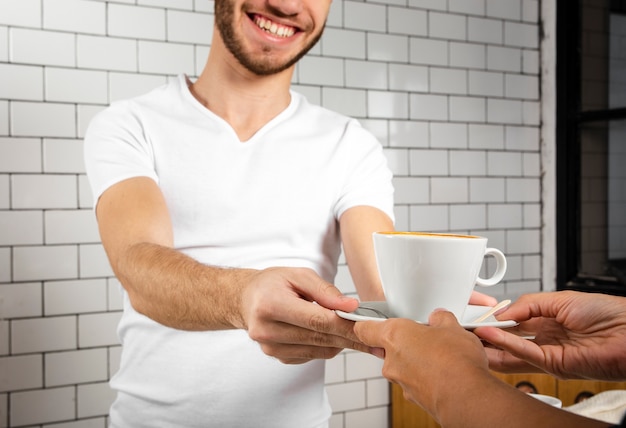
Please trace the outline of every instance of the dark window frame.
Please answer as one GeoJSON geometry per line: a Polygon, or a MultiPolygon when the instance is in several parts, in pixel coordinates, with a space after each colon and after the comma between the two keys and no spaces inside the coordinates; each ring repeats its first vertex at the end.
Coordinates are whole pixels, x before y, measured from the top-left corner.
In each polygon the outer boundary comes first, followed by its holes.
{"type": "MultiPolygon", "coordinates": [[[[581,126],[586,123],[619,119],[626,119],[626,108],[621,108],[606,110],[582,111],[581,104],[581,78],[582,56],[581,41],[582,35],[581,4],[582,0],[557,0],[556,15],[556,203],[556,290],[574,290],[592,292],[600,292],[626,296],[626,286],[615,277],[582,275],[579,271],[581,207],[581,126]]],[[[626,0],[613,0],[609,3],[613,10],[626,11],[626,0]]]]}

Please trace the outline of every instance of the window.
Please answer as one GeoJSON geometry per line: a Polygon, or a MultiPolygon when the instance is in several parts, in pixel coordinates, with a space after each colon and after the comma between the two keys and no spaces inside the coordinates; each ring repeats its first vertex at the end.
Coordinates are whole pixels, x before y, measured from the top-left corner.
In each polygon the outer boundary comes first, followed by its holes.
{"type": "Polygon", "coordinates": [[[626,295],[626,0],[557,0],[557,69],[556,73],[557,115],[556,141],[557,147],[557,290],[572,289],[626,295]]]}

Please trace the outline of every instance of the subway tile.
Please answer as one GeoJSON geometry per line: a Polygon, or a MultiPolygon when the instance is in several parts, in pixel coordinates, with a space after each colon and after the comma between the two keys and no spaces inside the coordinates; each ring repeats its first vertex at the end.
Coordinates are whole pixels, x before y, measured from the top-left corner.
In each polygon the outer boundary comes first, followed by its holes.
{"type": "Polygon", "coordinates": [[[504,95],[504,76],[502,73],[478,71],[470,70],[468,78],[468,92],[470,95],[499,97],[504,95]]]}
{"type": "Polygon", "coordinates": [[[539,50],[534,50],[524,49],[522,52],[522,72],[528,74],[538,75],[541,71],[540,58],[540,54],[539,50]]]}
{"type": "Polygon", "coordinates": [[[516,151],[540,151],[540,127],[512,126],[507,126],[505,130],[505,146],[507,150],[516,151]]]}
{"type": "Polygon", "coordinates": [[[108,313],[90,314],[83,314],[78,316],[78,334],[79,344],[81,348],[104,346],[117,345],[120,343],[117,334],[117,328],[121,316],[121,312],[106,312],[108,313]]]}
{"type": "Polygon", "coordinates": [[[540,7],[540,0],[522,0],[522,21],[537,24],[539,23],[540,7]]]}
{"type": "Polygon", "coordinates": [[[98,349],[91,349],[49,353],[45,355],[45,364],[46,368],[45,379],[45,385],[47,388],[51,387],[102,381],[106,381],[108,372],[108,357],[106,348],[100,348],[98,349]]]}
{"type": "MultiPolygon", "coordinates": [[[[11,279],[11,248],[7,247],[5,248],[0,248],[0,283],[5,282],[9,282],[11,279]]],[[[3,302],[4,301],[0,300],[0,322],[3,318],[3,302]]],[[[2,355],[2,343],[0,343],[0,355],[2,355]]]]}
{"type": "Polygon", "coordinates": [[[482,151],[452,150],[449,155],[450,175],[455,176],[465,176],[469,177],[474,176],[485,176],[487,171],[486,162],[486,154],[482,151]]]}
{"type": "Polygon", "coordinates": [[[366,353],[354,352],[345,354],[346,362],[346,380],[349,381],[360,380],[382,376],[381,373],[383,364],[383,360],[366,353]]]}
{"type": "Polygon", "coordinates": [[[2,313],[0,318],[11,319],[29,317],[39,317],[43,315],[41,303],[42,296],[41,283],[13,283],[11,284],[0,284],[0,295],[2,298],[2,313]]]}
{"type": "Polygon", "coordinates": [[[173,42],[190,43],[208,45],[212,43],[213,25],[213,16],[208,14],[195,13],[183,11],[167,10],[167,40],[173,42]]]}
{"type": "Polygon", "coordinates": [[[107,73],[104,71],[95,71],[74,69],[52,68],[46,68],[45,76],[46,88],[46,101],[58,102],[103,104],[108,102],[107,91],[107,73]]]}
{"type": "Polygon", "coordinates": [[[29,210],[27,211],[15,210],[9,211],[0,211],[0,229],[3,231],[0,235],[0,245],[39,245],[43,244],[43,213],[39,210],[29,210]]]}
{"type": "Polygon", "coordinates": [[[393,181],[395,192],[394,194],[395,204],[413,204],[428,203],[430,195],[429,182],[429,178],[407,177],[395,177],[393,181]]]}
{"type": "Polygon", "coordinates": [[[397,91],[416,92],[427,92],[429,89],[429,76],[428,67],[403,64],[389,64],[389,89],[397,91]]]}
{"type": "Polygon", "coordinates": [[[446,204],[467,203],[469,199],[468,179],[460,177],[435,177],[431,179],[431,196],[430,201],[434,204],[446,204]]]}
{"type": "Polygon", "coordinates": [[[368,427],[385,428],[389,426],[389,419],[387,407],[376,407],[374,408],[367,408],[359,410],[351,411],[346,412],[345,418],[345,428],[359,428],[368,427]]]}
{"type": "Polygon", "coordinates": [[[8,27],[0,25],[0,61],[5,62],[9,62],[9,51],[8,27]]]}
{"type": "Polygon", "coordinates": [[[36,173],[42,171],[41,147],[41,143],[40,139],[30,138],[0,138],[0,171],[7,173],[36,173]]]}
{"type": "Polygon", "coordinates": [[[395,147],[418,148],[425,148],[429,146],[429,125],[425,122],[420,122],[413,120],[391,120],[389,123],[389,136],[390,146],[395,147]]]}
{"type": "Polygon", "coordinates": [[[455,42],[450,44],[450,65],[454,67],[458,67],[478,69],[484,69],[486,66],[486,50],[485,45],[473,43],[465,43],[455,42]]]}
{"type": "Polygon", "coordinates": [[[428,16],[429,32],[429,37],[437,39],[454,40],[467,40],[467,18],[462,15],[444,13],[430,12],[428,16]]]}
{"type": "Polygon", "coordinates": [[[409,175],[409,163],[407,160],[407,149],[387,149],[383,151],[386,157],[388,165],[391,171],[394,176],[404,176],[409,175]]]}
{"type": "Polygon", "coordinates": [[[326,360],[325,365],[325,379],[324,381],[326,385],[337,383],[345,382],[345,373],[346,369],[345,360],[346,352],[344,351],[335,357],[331,359],[326,360]]]}
{"type": "Polygon", "coordinates": [[[443,95],[419,94],[409,94],[410,112],[410,118],[420,120],[437,120],[444,121],[448,119],[448,98],[443,95]]]}
{"type": "Polygon", "coordinates": [[[343,4],[345,13],[344,18],[344,25],[346,28],[376,32],[385,32],[386,30],[387,15],[385,6],[381,5],[344,0],[343,4]]]}
{"type": "Polygon", "coordinates": [[[523,210],[521,204],[493,204],[488,207],[489,228],[497,229],[518,228],[522,227],[523,210]]]}
{"type": "Polygon", "coordinates": [[[542,219],[541,204],[537,203],[525,203],[523,207],[523,228],[540,228],[542,224],[542,219]]]}
{"type": "MultiPolygon", "coordinates": [[[[519,255],[512,255],[508,254],[510,255],[506,255],[507,262],[507,266],[506,273],[504,277],[503,281],[518,281],[522,279],[523,275],[523,268],[522,263],[523,256],[519,255]]],[[[487,276],[487,271],[481,273],[481,277],[487,276]]],[[[486,261],[485,265],[490,265],[490,260],[484,260],[486,261]]]]}
{"type": "Polygon", "coordinates": [[[409,53],[410,63],[416,64],[442,66],[448,65],[448,42],[440,40],[435,40],[424,38],[412,38],[409,41],[409,53]]]}
{"type": "Polygon", "coordinates": [[[54,317],[47,318],[16,320],[12,321],[11,328],[11,332],[12,350],[13,354],[24,354],[28,353],[57,351],[75,349],[77,344],[76,321],[76,317],[54,317]]]}
{"type": "Polygon", "coordinates": [[[43,174],[39,175],[27,174],[22,175],[14,175],[12,178],[12,205],[14,209],[33,209],[76,208],[77,204],[76,176],[70,175],[61,175],[43,174]]]}
{"type": "Polygon", "coordinates": [[[353,382],[330,385],[326,387],[327,392],[329,399],[333,404],[333,411],[338,412],[364,408],[366,399],[365,388],[365,381],[356,381],[358,382],[353,382]]]}
{"type": "Polygon", "coordinates": [[[0,82],[11,82],[7,84],[0,85],[0,98],[4,98],[14,100],[43,101],[43,67],[37,66],[29,66],[10,64],[0,64],[0,82]]]}
{"type": "Polygon", "coordinates": [[[532,202],[536,203],[540,202],[541,192],[541,181],[539,177],[535,178],[511,178],[507,179],[507,202],[532,202]]]}
{"type": "Polygon", "coordinates": [[[78,278],[78,260],[77,249],[75,245],[67,245],[65,246],[26,246],[14,247],[13,252],[13,279],[16,281],[30,281],[78,278]]]}
{"type": "Polygon", "coordinates": [[[58,137],[76,137],[76,110],[75,105],[56,103],[11,102],[11,127],[13,136],[58,137]]]}
{"type": "Polygon", "coordinates": [[[430,149],[426,150],[409,150],[410,176],[424,176],[428,177],[433,176],[445,176],[449,174],[449,159],[447,150],[437,150],[430,149]]]}
{"type": "Polygon", "coordinates": [[[0,2],[0,24],[5,24],[14,26],[31,27],[39,27],[41,24],[41,0],[20,0],[18,1],[4,1],[0,2]]]}
{"type": "Polygon", "coordinates": [[[483,149],[500,150],[505,147],[505,139],[504,126],[500,125],[484,124],[469,124],[469,148],[474,149],[483,149]]]}
{"type": "Polygon", "coordinates": [[[16,391],[39,388],[43,387],[43,364],[41,355],[25,355],[23,356],[16,356],[0,357],[0,392],[16,391]]]}
{"type": "Polygon", "coordinates": [[[47,316],[64,315],[97,312],[105,312],[107,309],[108,291],[107,280],[102,278],[87,280],[57,281],[48,281],[44,283],[43,301],[44,309],[44,314],[47,316]]]}
{"type": "Polygon", "coordinates": [[[326,58],[314,56],[305,56],[300,60],[298,68],[299,84],[312,84],[326,86],[344,86],[344,77],[343,60],[336,58],[326,58]]]}
{"type": "Polygon", "coordinates": [[[487,16],[500,19],[506,20],[510,20],[519,21],[521,18],[521,0],[486,0],[486,12],[487,16]]]}
{"type": "Polygon", "coordinates": [[[366,106],[367,106],[366,95],[366,91],[357,89],[337,88],[331,88],[322,88],[322,106],[340,113],[353,117],[365,117],[367,113],[366,106]]]}
{"type": "Polygon", "coordinates": [[[53,422],[74,419],[75,415],[76,398],[74,387],[66,387],[62,388],[57,388],[19,392],[11,394],[10,409],[10,426],[22,426],[53,422]]]}
{"type": "Polygon", "coordinates": [[[484,229],[487,225],[487,213],[485,205],[467,204],[463,204],[461,205],[452,205],[449,210],[450,216],[450,223],[449,225],[451,230],[469,230],[484,229]]]}
{"type": "Polygon", "coordinates": [[[408,0],[408,6],[422,9],[437,10],[446,10],[446,3],[439,0],[408,0]]]}
{"type": "Polygon", "coordinates": [[[506,183],[504,178],[481,178],[477,177],[475,178],[470,178],[470,191],[470,203],[492,203],[505,202],[506,192],[506,183]]]}
{"type": "Polygon", "coordinates": [[[538,153],[523,153],[523,168],[522,172],[523,176],[528,177],[537,177],[541,176],[541,155],[538,153]]]}
{"type": "Polygon", "coordinates": [[[80,271],[80,277],[85,278],[106,277],[114,275],[111,268],[104,249],[101,244],[83,244],[79,246],[80,263],[79,267],[80,271]]]}
{"type": "Polygon", "coordinates": [[[389,33],[413,36],[427,36],[428,31],[427,12],[422,10],[409,9],[402,7],[389,7],[388,10],[389,33]]]}
{"type": "Polygon", "coordinates": [[[195,60],[196,64],[195,69],[195,76],[190,75],[191,78],[196,77],[200,75],[204,68],[210,51],[210,47],[202,45],[195,45],[195,60]]]}
{"type": "Polygon", "coordinates": [[[324,56],[345,58],[364,59],[366,56],[366,34],[362,31],[328,28],[322,37],[321,44],[321,51],[324,56]]]}
{"type": "Polygon", "coordinates": [[[106,417],[94,417],[96,418],[84,419],[61,423],[57,423],[50,425],[44,425],[43,428],[104,428],[108,427],[106,417]]]}
{"type": "Polygon", "coordinates": [[[80,385],[77,388],[77,403],[78,417],[81,418],[107,415],[110,407],[116,396],[116,392],[112,390],[106,381],[99,383],[80,385]]]}
{"type": "Polygon", "coordinates": [[[409,217],[410,219],[409,209],[410,209],[408,205],[397,205],[394,207],[395,225],[396,230],[403,230],[405,231],[410,230],[410,222],[409,217]]]}
{"type": "Polygon", "coordinates": [[[432,148],[451,148],[462,149],[468,147],[468,126],[463,123],[442,123],[434,122],[430,124],[430,143],[432,148]]]}
{"type": "Polygon", "coordinates": [[[11,61],[17,63],[73,67],[76,63],[75,46],[75,35],[70,33],[37,30],[18,28],[12,28],[10,31],[10,43],[11,41],[10,53],[11,61]]]}
{"type": "Polygon", "coordinates": [[[505,74],[505,98],[539,100],[539,88],[540,84],[538,76],[533,76],[513,74],[505,74]]]}
{"type": "Polygon", "coordinates": [[[77,35],[77,63],[79,68],[95,69],[111,71],[137,71],[138,64],[137,45],[137,41],[123,38],[106,37],[102,37],[87,35],[77,35]]]}
{"type": "Polygon", "coordinates": [[[468,94],[468,75],[466,70],[442,68],[434,68],[430,68],[430,90],[435,93],[456,94],[468,94]]]}
{"type": "Polygon", "coordinates": [[[118,345],[119,346],[111,346],[107,347],[109,355],[109,373],[110,377],[119,371],[119,367],[121,359],[122,346],[118,345]]]}
{"type": "Polygon", "coordinates": [[[47,210],[44,217],[45,237],[45,243],[49,245],[54,244],[89,243],[100,243],[100,238],[98,228],[95,216],[91,209],[85,210],[47,210]]]}
{"type": "Polygon", "coordinates": [[[448,9],[450,12],[454,12],[472,15],[484,16],[486,12],[484,0],[448,0],[448,9]]]}
{"type": "Polygon", "coordinates": [[[334,285],[344,294],[356,294],[356,289],[349,271],[346,265],[338,266],[338,270],[336,275],[334,285]]]}
{"type": "Polygon", "coordinates": [[[376,89],[383,90],[387,88],[388,84],[388,80],[387,65],[382,62],[363,61],[351,60],[346,60],[345,64],[346,84],[347,87],[364,89],[376,89]]]}
{"type": "Polygon", "coordinates": [[[137,0],[137,4],[142,5],[151,6],[168,9],[176,9],[193,10],[194,6],[193,0],[137,0]]]}
{"type": "Polygon", "coordinates": [[[539,229],[535,230],[529,229],[531,230],[510,230],[506,231],[507,246],[505,250],[507,253],[516,254],[539,254],[541,249],[541,234],[539,229]]]}
{"type": "Polygon", "coordinates": [[[174,75],[184,72],[187,73],[192,73],[194,69],[194,51],[191,45],[143,41],[139,41],[139,71],[146,73],[156,73],[174,75]]]}
{"type": "Polygon", "coordinates": [[[431,204],[429,205],[425,205],[411,206],[409,209],[409,229],[416,231],[445,231],[449,230],[449,208],[445,205],[439,205],[431,204]]]}
{"type": "Polygon", "coordinates": [[[371,378],[366,381],[367,395],[367,406],[370,407],[377,406],[381,406],[390,404],[390,383],[386,379],[378,377],[379,378],[371,378]]]}
{"type": "Polygon", "coordinates": [[[503,30],[504,32],[504,27],[502,21],[494,19],[472,17],[468,17],[468,41],[489,44],[502,44],[504,39],[503,30]]]}
{"type": "Polygon", "coordinates": [[[107,279],[107,309],[110,311],[118,311],[123,309],[123,305],[122,286],[118,279],[113,277],[107,279]]]}
{"type": "Polygon", "coordinates": [[[47,0],[44,2],[43,17],[43,28],[48,29],[81,33],[105,34],[106,28],[105,24],[106,20],[106,3],[80,0],[47,0]]]}
{"type": "Polygon", "coordinates": [[[522,122],[524,125],[537,126],[541,125],[541,103],[537,101],[523,101],[522,106],[522,115],[523,117],[522,122]]]}
{"type": "Polygon", "coordinates": [[[541,269],[542,257],[539,255],[524,255],[523,258],[523,266],[522,271],[523,275],[523,279],[541,279],[541,269]]]}
{"type": "Polygon", "coordinates": [[[0,100],[0,136],[7,136],[9,133],[9,105],[8,101],[0,100]]]}
{"type": "Polygon", "coordinates": [[[115,36],[139,39],[158,40],[165,40],[166,34],[166,15],[165,10],[151,7],[145,7],[130,5],[123,5],[111,3],[108,5],[107,26],[107,33],[111,36],[115,36]],[[141,25],[136,24],[141,23],[141,25]]]}
{"type": "Polygon", "coordinates": [[[85,137],[85,132],[91,120],[94,116],[105,108],[105,106],[83,105],[78,104],[76,109],[77,133],[76,137],[81,138],[85,137]]]}
{"type": "Polygon", "coordinates": [[[87,178],[85,174],[81,174],[78,178],[78,192],[79,204],[78,208],[85,209],[94,209],[94,204],[93,197],[90,185],[87,178]]]}
{"type": "Polygon", "coordinates": [[[395,119],[407,119],[409,116],[409,102],[407,94],[398,92],[376,91],[368,91],[367,96],[367,102],[368,116],[371,117],[395,119]]]}
{"type": "Polygon", "coordinates": [[[487,152],[488,171],[488,175],[493,176],[501,176],[505,177],[518,176],[522,176],[522,158],[521,153],[509,152],[487,152]]]}
{"type": "Polygon", "coordinates": [[[494,46],[488,45],[487,48],[487,69],[495,71],[502,71],[515,73],[519,73],[521,70],[521,62],[522,54],[520,49],[511,47],[494,46]]]}
{"type": "Polygon", "coordinates": [[[506,22],[504,24],[504,41],[505,45],[518,47],[533,48],[535,49],[539,47],[539,28],[535,25],[522,23],[506,22]]]}
{"type": "Polygon", "coordinates": [[[409,59],[409,40],[407,36],[389,34],[367,33],[367,59],[370,61],[407,62],[409,59]]]}
{"type": "Polygon", "coordinates": [[[491,123],[495,123],[510,124],[514,125],[523,123],[523,105],[521,101],[502,99],[487,99],[487,121],[491,123]]]}
{"type": "Polygon", "coordinates": [[[74,139],[43,139],[43,170],[47,173],[77,173],[75,174],[85,173],[83,154],[83,141],[74,139]]]}
{"type": "Polygon", "coordinates": [[[485,99],[476,97],[467,97],[453,96],[449,98],[450,112],[450,120],[457,122],[484,122],[486,119],[486,103],[485,99]]]}
{"type": "Polygon", "coordinates": [[[388,121],[384,119],[359,119],[359,121],[363,127],[365,129],[372,133],[377,140],[384,146],[389,146],[389,130],[388,121]]]}

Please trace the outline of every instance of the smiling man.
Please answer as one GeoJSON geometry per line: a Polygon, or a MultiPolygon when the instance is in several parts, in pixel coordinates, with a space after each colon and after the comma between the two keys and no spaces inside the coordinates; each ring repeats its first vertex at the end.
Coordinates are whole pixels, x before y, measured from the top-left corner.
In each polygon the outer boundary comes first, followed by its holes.
{"type": "Polygon", "coordinates": [[[204,70],[195,82],[183,75],[143,96],[115,103],[92,120],[85,139],[85,156],[101,237],[112,267],[122,286],[124,310],[118,329],[123,346],[120,368],[110,383],[118,395],[110,411],[111,428],[164,427],[286,427],[310,428],[327,426],[331,412],[324,389],[324,361],[346,348],[368,351],[355,337],[351,322],[337,317],[333,310],[353,311],[359,302],[343,296],[333,284],[342,245],[359,296],[365,300],[383,300],[373,255],[371,232],[393,229],[393,187],[380,143],[354,120],[311,104],[289,88],[296,62],[321,38],[331,0],[216,0],[214,41],[204,70]]]}

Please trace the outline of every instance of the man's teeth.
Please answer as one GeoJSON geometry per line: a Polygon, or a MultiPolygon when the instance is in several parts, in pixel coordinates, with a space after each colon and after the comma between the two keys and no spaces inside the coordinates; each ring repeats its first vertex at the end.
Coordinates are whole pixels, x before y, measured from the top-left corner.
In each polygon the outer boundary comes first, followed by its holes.
{"type": "Polygon", "coordinates": [[[281,37],[288,37],[292,36],[295,32],[294,28],[285,26],[281,26],[268,20],[261,17],[256,17],[255,22],[260,28],[274,35],[281,37]]]}

